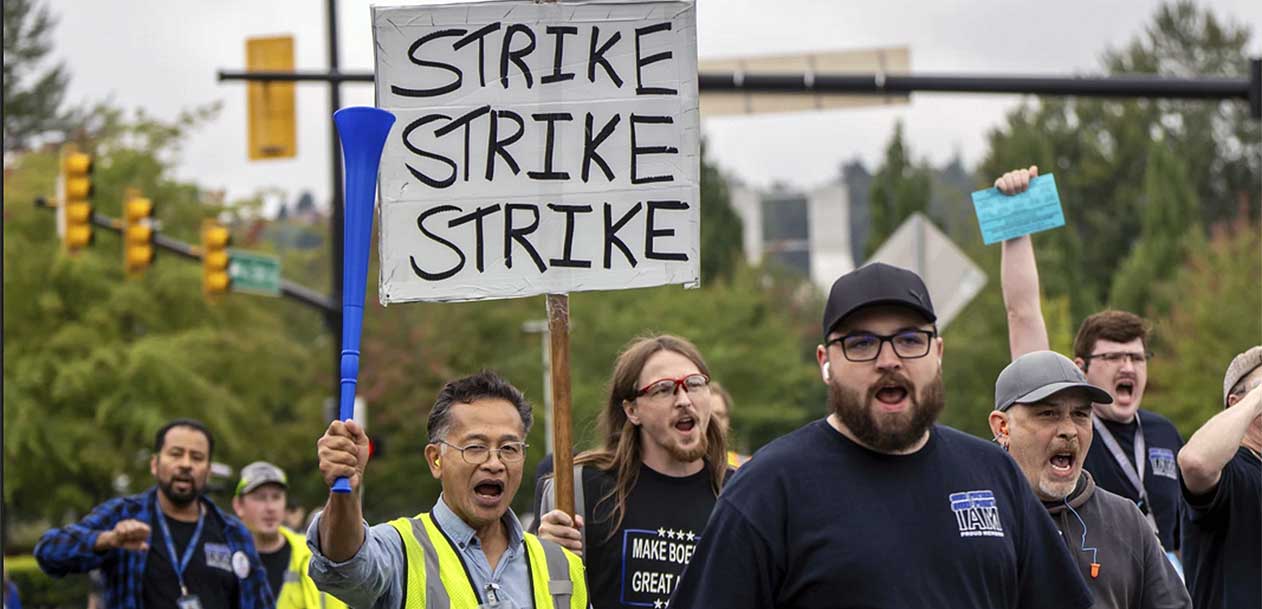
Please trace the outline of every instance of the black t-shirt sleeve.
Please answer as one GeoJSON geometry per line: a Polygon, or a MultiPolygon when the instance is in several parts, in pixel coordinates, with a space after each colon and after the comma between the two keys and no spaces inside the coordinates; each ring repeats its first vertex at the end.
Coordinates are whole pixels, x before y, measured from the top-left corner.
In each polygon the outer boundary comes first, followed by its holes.
{"type": "Polygon", "coordinates": [[[720,496],[695,553],[669,603],[671,609],[702,609],[720,607],[731,609],[760,609],[776,606],[777,589],[783,576],[783,563],[776,555],[772,548],[785,548],[784,539],[768,539],[778,531],[777,527],[757,527],[733,504],[720,496]]]}
{"type": "Polygon", "coordinates": [[[1017,547],[1020,574],[1018,606],[1024,609],[1086,609],[1094,603],[1091,593],[1059,532],[1046,509],[1036,498],[1022,474],[1018,474],[1021,478],[1017,483],[1014,494],[1022,505],[1018,511],[1022,529],[1017,547]]]}
{"type": "Polygon", "coordinates": [[[1202,494],[1193,494],[1180,477],[1181,491],[1186,503],[1184,507],[1190,520],[1199,523],[1204,527],[1211,528],[1224,519],[1230,507],[1230,498],[1235,482],[1235,478],[1245,474],[1240,468],[1239,459],[1233,458],[1223,467],[1219,480],[1214,488],[1202,494]]]}

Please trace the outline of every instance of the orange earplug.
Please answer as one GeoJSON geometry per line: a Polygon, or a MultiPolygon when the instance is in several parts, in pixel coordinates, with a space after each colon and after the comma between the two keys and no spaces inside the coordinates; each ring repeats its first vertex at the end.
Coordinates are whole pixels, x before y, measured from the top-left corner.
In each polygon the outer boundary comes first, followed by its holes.
{"type": "Polygon", "coordinates": [[[1091,563],[1091,577],[1094,579],[1098,577],[1100,570],[1101,565],[1098,563],[1091,563]]]}

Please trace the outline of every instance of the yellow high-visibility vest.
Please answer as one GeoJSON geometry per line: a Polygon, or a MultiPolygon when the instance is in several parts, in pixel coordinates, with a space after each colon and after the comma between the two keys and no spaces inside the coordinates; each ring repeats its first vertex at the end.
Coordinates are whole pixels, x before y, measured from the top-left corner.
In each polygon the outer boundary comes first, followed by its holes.
{"type": "Polygon", "coordinates": [[[318,589],[308,573],[308,565],[312,554],[303,536],[283,526],[278,529],[289,544],[291,551],[291,557],[284,577],[284,581],[277,598],[277,609],[347,609],[347,605],[335,597],[318,589]]]}
{"type": "MultiPolygon", "coordinates": [[[[390,522],[403,539],[408,570],[404,592],[403,609],[476,609],[479,604],[478,597],[469,579],[462,560],[427,512],[412,518],[400,518],[390,522]]],[[[535,609],[586,609],[588,602],[583,563],[578,557],[556,544],[526,533],[524,537],[535,609]]]]}

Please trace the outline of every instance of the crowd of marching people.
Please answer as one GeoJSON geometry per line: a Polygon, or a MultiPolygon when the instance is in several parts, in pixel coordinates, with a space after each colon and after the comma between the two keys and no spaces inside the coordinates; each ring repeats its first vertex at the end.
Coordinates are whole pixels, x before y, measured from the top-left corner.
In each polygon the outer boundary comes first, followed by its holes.
{"type": "MultiPolygon", "coordinates": [[[[229,513],[204,496],[215,446],[213,432],[197,420],[172,420],[156,432],[150,466],[156,485],[142,494],[108,500],[79,521],[44,533],[34,552],[41,568],[52,576],[100,570],[105,607],[126,609],[463,608],[537,609],[919,607],[1058,609],[1262,608],[1262,345],[1223,359],[1222,409],[1187,439],[1145,399],[1150,357],[1146,322],[1130,312],[1105,310],[1083,320],[1069,354],[1052,352],[1041,312],[1036,254],[1029,236],[1004,241],[1002,284],[1013,361],[997,376],[987,441],[936,423],[947,403],[941,371],[949,354],[925,283],[914,272],[876,262],[837,278],[824,306],[816,357],[820,381],[827,386],[827,415],[772,442],[747,459],[729,451],[727,418],[733,401],[712,378],[701,351],[683,336],[655,335],[632,339],[614,362],[599,420],[599,446],[575,456],[573,514],[559,509],[551,473],[542,473],[533,502],[538,518],[525,525],[510,507],[522,483],[533,410],[520,390],[491,370],[446,382],[429,409],[423,467],[441,483],[442,494],[413,514],[370,526],[363,517],[360,487],[369,458],[368,437],[355,421],[333,421],[315,444],[320,474],[328,484],[348,477],[352,492],[332,494],[304,531],[284,526],[287,474],[266,461],[243,467],[229,513]]],[[[1005,173],[994,185],[1005,194],[1021,194],[1038,171],[1032,167],[1005,173]]]]}

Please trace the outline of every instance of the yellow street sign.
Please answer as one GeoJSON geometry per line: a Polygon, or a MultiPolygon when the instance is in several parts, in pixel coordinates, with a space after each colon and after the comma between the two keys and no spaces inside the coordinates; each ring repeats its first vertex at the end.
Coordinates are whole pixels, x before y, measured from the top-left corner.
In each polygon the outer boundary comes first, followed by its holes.
{"type": "MultiPolygon", "coordinates": [[[[293,82],[250,82],[247,87],[248,139],[248,158],[252,160],[286,158],[293,158],[296,154],[295,87],[293,82]]],[[[246,65],[248,71],[292,71],[294,67],[294,40],[292,36],[278,36],[246,39],[246,65]]]]}

